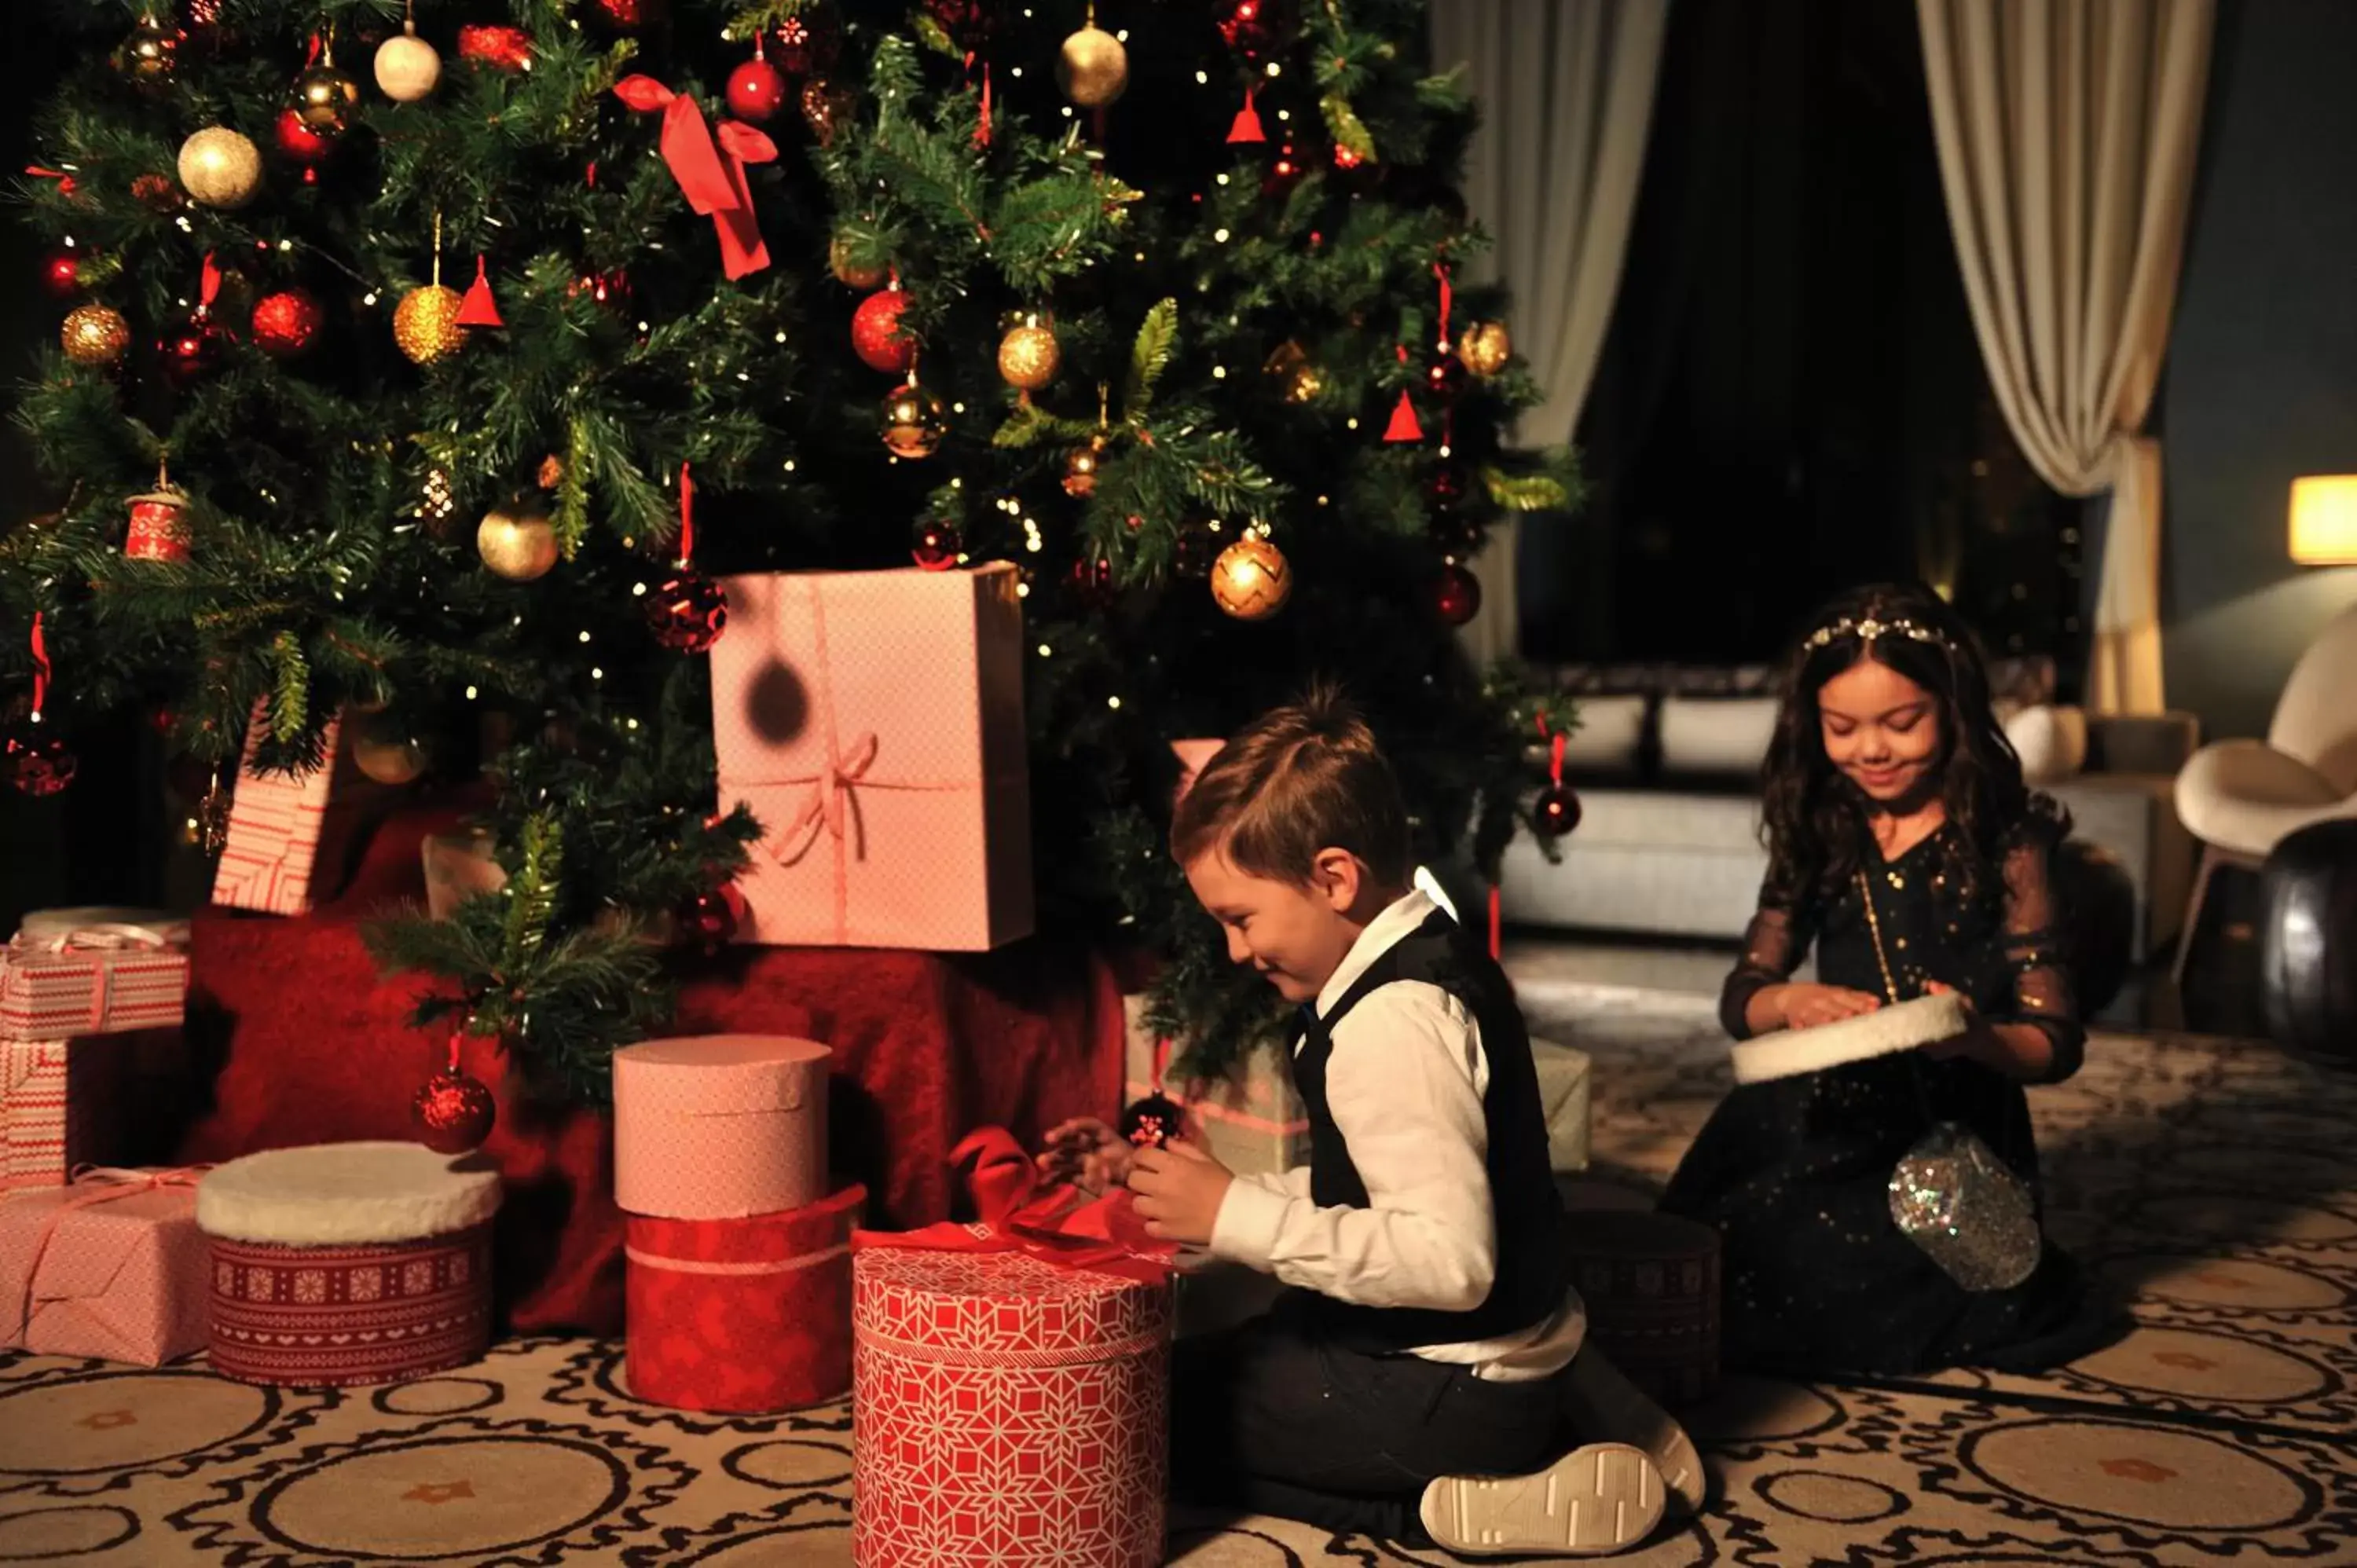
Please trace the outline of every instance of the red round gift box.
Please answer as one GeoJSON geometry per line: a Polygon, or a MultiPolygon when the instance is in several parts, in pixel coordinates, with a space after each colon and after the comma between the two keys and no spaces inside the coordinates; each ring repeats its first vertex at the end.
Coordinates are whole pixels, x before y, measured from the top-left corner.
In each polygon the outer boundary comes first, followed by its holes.
{"type": "Polygon", "coordinates": [[[409,1241],[311,1247],[253,1242],[215,1235],[210,1240],[212,1268],[210,1364],[214,1372],[242,1382],[305,1387],[350,1386],[406,1380],[479,1360],[488,1348],[491,1320],[491,1225],[487,1221],[461,1230],[409,1241]]]}
{"type": "Polygon", "coordinates": [[[1712,1228],[1679,1218],[1643,1210],[1574,1210],[1566,1223],[1572,1261],[1572,1280],[1587,1313],[1589,1337],[1632,1381],[1666,1405],[1689,1405],[1711,1396],[1719,1381],[1720,1242],[1712,1228]]]}
{"type": "Polygon", "coordinates": [[[850,1387],[852,1273],[849,1240],[866,1201],[866,1188],[853,1184],[815,1205],[739,1219],[676,1219],[631,1215],[627,1218],[627,1384],[637,1399],[677,1408],[728,1413],[763,1413],[822,1403],[841,1397],[850,1387]]]}

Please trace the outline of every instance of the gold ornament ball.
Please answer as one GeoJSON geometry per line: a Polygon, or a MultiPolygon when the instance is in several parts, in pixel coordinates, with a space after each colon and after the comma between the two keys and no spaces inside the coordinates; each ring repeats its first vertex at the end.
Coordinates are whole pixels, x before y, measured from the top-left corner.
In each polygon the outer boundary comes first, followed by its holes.
{"type": "Polygon", "coordinates": [[[145,17],[136,27],[122,48],[120,62],[123,70],[135,81],[150,83],[164,81],[173,73],[178,39],[175,31],[157,23],[153,17],[145,17]]]}
{"type": "Polygon", "coordinates": [[[180,185],[196,202],[219,209],[234,209],[250,203],[261,186],[262,160],[255,144],[241,133],[215,125],[198,131],[185,141],[177,158],[180,185]]]}
{"type": "Polygon", "coordinates": [[[412,782],[425,773],[427,763],[426,752],[412,739],[389,732],[382,735],[355,735],[352,746],[353,761],[362,774],[379,784],[397,786],[412,782]]]}
{"type": "Polygon", "coordinates": [[[420,101],[431,94],[437,84],[442,70],[441,57],[432,46],[415,36],[414,20],[406,24],[404,33],[389,38],[380,47],[373,59],[373,74],[382,91],[393,102],[408,102],[420,101]]]}
{"type": "Polygon", "coordinates": [[[1075,498],[1084,498],[1092,494],[1096,487],[1104,443],[1103,437],[1092,437],[1087,445],[1074,449],[1066,458],[1062,487],[1067,494],[1075,498]]]}
{"type": "Polygon", "coordinates": [[[347,115],[360,102],[360,87],[355,78],[328,61],[305,70],[296,81],[294,106],[301,122],[314,132],[328,133],[339,132],[344,126],[347,115]]]}
{"type": "Polygon", "coordinates": [[[479,526],[477,544],[485,566],[500,577],[516,582],[533,581],[547,574],[557,562],[559,551],[552,522],[534,500],[522,499],[488,512],[479,526]]]}
{"type": "Polygon", "coordinates": [[[1469,326],[1461,335],[1457,347],[1458,357],[1467,370],[1484,379],[1496,375],[1508,365],[1512,352],[1510,332],[1504,323],[1486,320],[1469,326]]]}
{"type": "Polygon", "coordinates": [[[420,365],[430,364],[455,352],[464,344],[464,334],[458,321],[464,300],[457,291],[436,284],[412,291],[401,300],[395,311],[393,330],[397,344],[406,356],[420,365]]]}
{"type": "Polygon", "coordinates": [[[1313,402],[1325,391],[1325,377],[1297,342],[1286,341],[1271,354],[1264,369],[1275,381],[1282,396],[1290,403],[1304,404],[1313,402]]]}
{"type": "Polygon", "coordinates": [[[127,350],[132,334],[127,320],[112,307],[92,304],[77,307],[65,317],[60,333],[61,345],[66,355],[76,363],[87,366],[109,366],[120,360],[127,350]]]}
{"type": "Polygon", "coordinates": [[[1042,389],[1054,379],[1060,359],[1060,344],[1051,328],[1028,322],[1006,331],[998,349],[997,366],[1001,377],[1011,385],[1027,392],[1042,389]]]}
{"type": "Polygon", "coordinates": [[[834,277],[847,286],[859,291],[870,291],[882,285],[888,279],[888,269],[880,263],[862,263],[855,259],[856,250],[845,237],[838,236],[830,241],[829,265],[834,277]]]}
{"type": "Polygon", "coordinates": [[[1223,550],[1214,563],[1210,578],[1211,592],[1222,611],[1239,620],[1260,621],[1276,614],[1287,601],[1292,586],[1289,562],[1273,543],[1256,535],[1248,535],[1223,550]]]}
{"type": "Polygon", "coordinates": [[[1091,25],[1067,38],[1061,48],[1057,69],[1060,86],[1074,104],[1092,109],[1109,105],[1124,95],[1130,73],[1125,47],[1112,35],[1091,25]]]}
{"type": "Polygon", "coordinates": [[[937,450],[947,430],[942,400],[927,389],[913,382],[897,389],[884,402],[882,411],[882,439],[888,449],[899,457],[914,460],[928,457],[937,450]]]}

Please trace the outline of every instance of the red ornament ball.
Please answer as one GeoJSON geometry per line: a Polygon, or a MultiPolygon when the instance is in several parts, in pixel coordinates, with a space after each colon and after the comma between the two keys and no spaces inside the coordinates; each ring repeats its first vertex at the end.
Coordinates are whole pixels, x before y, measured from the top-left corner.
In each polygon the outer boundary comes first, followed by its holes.
{"type": "Polygon", "coordinates": [[[1445,623],[1459,628],[1470,621],[1481,607],[1482,593],[1479,581],[1471,572],[1459,564],[1449,563],[1444,566],[1433,590],[1433,602],[1436,612],[1445,623]]]}
{"type": "Polygon", "coordinates": [[[135,177],[130,183],[130,193],[134,199],[153,210],[165,213],[176,212],[185,204],[182,196],[174,179],[162,174],[147,173],[135,177]]]}
{"type": "Polygon", "coordinates": [[[722,634],[727,620],[727,598],[722,585],[690,564],[681,564],[646,596],[645,609],[649,626],[657,641],[670,650],[684,654],[701,654],[708,650],[722,634]]]}
{"type": "Polygon", "coordinates": [[[632,32],[660,21],[662,10],[662,0],[589,0],[588,11],[608,27],[619,32],[632,32]]]}
{"type": "Polygon", "coordinates": [[[217,369],[226,336],[208,311],[199,308],[179,328],[158,342],[158,349],[164,378],[176,389],[184,391],[217,369]]]}
{"type": "Polygon", "coordinates": [[[1561,837],[1574,831],[1581,820],[1583,809],[1577,795],[1567,786],[1553,784],[1540,793],[1534,803],[1533,813],[1534,826],[1539,833],[1550,839],[1561,837]]]}
{"type": "Polygon", "coordinates": [[[458,1069],[449,1068],[435,1073],[413,1100],[413,1118],[418,1129],[419,1142],[438,1154],[457,1156],[479,1148],[489,1137],[497,1119],[496,1101],[487,1085],[458,1069]]]}
{"type": "Polygon", "coordinates": [[[1159,1092],[1141,1098],[1125,1109],[1118,1127],[1123,1139],[1135,1148],[1164,1148],[1173,1140],[1184,1136],[1187,1117],[1183,1107],[1159,1092]]]}
{"type": "Polygon", "coordinates": [[[531,37],[524,29],[510,26],[471,25],[458,28],[458,48],[461,58],[475,60],[504,72],[518,72],[527,69],[533,50],[531,37]]]}
{"type": "Polygon", "coordinates": [[[677,939],[683,943],[698,949],[709,957],[734,940],[739,925],[733,888],[717,888],[700,891],[681,904],[673,914],[677,939]]]}
{"type": "Polygon", "coordinates": [[[963,551],[963,532],[954,521],[936,519],[920,522],[915,531],[911,553],[916,564],[929,571],[945,571],[956,566],[963,551]]]}
{"type": "Polygon", "coordinates": [[[856,353],[871,369],[888,374],[902,374],[912,366],[917,348],[916,340],[900,330],[899,320],[909,299],[904,291],[889,287],[868,296],[856,310],[852,324],[852,338],[856,353]]]}
{"type": "Polygon", "coordinates": [[[789,96],[789,85],[783,74],[765,59],[759,58],[740,63],[732,72],[726,86],[726,101],[732,114],[749,122],[767,122],[785,105],[789,96]]]}
{"type": "Polygon", "coordinates": [[[42,279],[44,289],[54,297],[62,299],[73,297],[81,289],[80,273],[81,254],[73,250],[63,250],[53,254],[43,263],[42,279]]]}
{"type": "Polygon", "coordinates": [[[23,794],[37,798],[53,797],[70,785],[78,769],[78,757],[60,736],[37,732],[22,732],[11,736],[0,747],[0,772],[4,772],[10,785],[23,794]]]}
{"type": "Polygon", "coordinates": [[[274,138],[278,151],[292,162],[308,166],[324,163],[335,150],[333,134],[323,133],[306,124],[296,110],[290,108],[282,112],[274,123],[274,138]]]}
{"type": "Polygon", "coordinates": [[[324,311],[317,299],[306,290],[296,287],[267,295],[256,303],[251,322],[254,344],[274,357],[284,359],[296,357],[309,350],[317,341],[324,323],[324,311]]]}

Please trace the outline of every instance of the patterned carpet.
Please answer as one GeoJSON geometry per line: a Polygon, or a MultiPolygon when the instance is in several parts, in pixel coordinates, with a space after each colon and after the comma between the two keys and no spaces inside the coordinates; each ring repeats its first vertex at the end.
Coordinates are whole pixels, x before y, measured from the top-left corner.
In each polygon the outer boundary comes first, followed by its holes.
{"type": "MultiPolygon", "coordinates": [[[[2349,1150],[2357,1118],[2357,1076],[2235,1042],[2104,1036],[2076,1081],[2034,1095],[2063,1240],[2134,1297],[2139,1330],[2124,1343],[2043,1380],[1956,1374],[1913,1383],[1837,1387],[1738,1380],[1689,1422],[1717,1471],[1712,1508],[1621,1563],[1650,1565],[2357,1563],[2357,1176],[2349,1150]]],[[[0,1359],[0,1559],[123,1566],[385,1563],[716,1565],[847,1563],[850,1417],[839,1407],[777,1420],[708,1422],[636,1404],[621,1388],[619,1345],[554,1339],[504,1343],[484,1364],[411,1384],[336,1394],[246,1389],[186,1366],[152,1372],[44,1358],[0,1359]]],[[[1598,1176],[1626,1187],[1656,1185],[1724,1086],[1723,1050],[1703,1005],[1658,993],[1525,984],[1537,1032],[1580,1043],[1596,1056],[1598,1176]]],[[[1178,1519],[1172,1561],[1195,1568],[1446,1562],[1273,1521],[1178,1519]]]]}

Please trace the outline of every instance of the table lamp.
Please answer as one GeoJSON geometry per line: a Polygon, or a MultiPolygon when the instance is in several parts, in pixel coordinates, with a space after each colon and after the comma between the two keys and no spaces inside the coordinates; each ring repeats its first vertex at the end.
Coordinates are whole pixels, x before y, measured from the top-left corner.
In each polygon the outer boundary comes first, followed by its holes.
{"type": "Polygon", "coordinates": [[[2289,552],[2294,562],[2303,565],[2357,565],[2357,475],[2301,477],[2292,482],[2289,512],[2289,552]]]}

